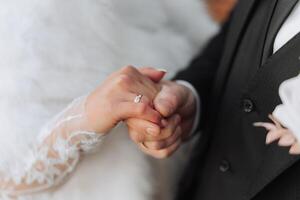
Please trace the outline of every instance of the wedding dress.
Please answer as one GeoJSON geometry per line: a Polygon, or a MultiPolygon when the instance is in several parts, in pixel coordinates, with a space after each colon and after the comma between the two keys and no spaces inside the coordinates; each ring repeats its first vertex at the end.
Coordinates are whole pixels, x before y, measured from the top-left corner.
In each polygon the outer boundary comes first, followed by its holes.
{"type": "Polygon", "coordinates": [[[85,118],[84,114],[85,96],[97,86],[109,74],[124,65],[130,64],[138,66],[154,66],[167,69],[170,77],[187,64],[203,43],[216,29],[207,16],[202,2],[195,0],[90,0],[83,1],[77,0],[26,0],[1,0],[0,15],[0,120],[1,124],[0,139],[0,199],[41,200],[63,200],[67,199],[78,200],[86,199],[91,200],[125,200],[164,199],[170,198],[171,175],[167,174],[180,160],[171,165],[153,160],[142,154],[129,139],[124,126],[120,125],[104,138],[99,134],[85,128],[85,118]],[[160,196],[160,186],[164,186],[164,196],[160,196]],[[171,168],[162,170],[162,166],[171,168]],[[92,154],[84,154],[96,151],[92,154]]]}

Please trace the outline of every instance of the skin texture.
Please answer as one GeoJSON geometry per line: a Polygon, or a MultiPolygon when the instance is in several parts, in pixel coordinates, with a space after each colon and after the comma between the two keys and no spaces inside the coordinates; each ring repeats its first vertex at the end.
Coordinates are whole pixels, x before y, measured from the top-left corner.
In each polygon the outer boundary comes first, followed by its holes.
{"type": "Polygon", "coordinates": [[[288,129],[283,127],[280,123],[274,116],[270,115],[269,116],[269,117],[273,123],[269,123],[261,122],[255,123],[254,126],[261,127],[265,128],[268,132],[266,138],[266,143],[267,145],[272,143],[276,141],[278,141],[278,145],[282,147],[286,147],[289,148],[289,153],[292,155],[300,155],[300,144],[299,142],[292,132],[288,129]]]}
{"type": "Polygon", "coordinates": [[[93,92],[89,95],[86,106],[86,110],[89,126],[93,130],[100,133],[107,133],[117,124],[122,121],[126,122],[129,132],[130,137],[142,151],[151,156],[157,158],[166,158],[173,154],[179,147],[183,140],[187,138],[192,128],[194,120],[196,108],[196,101],[190,89],[175,82],[169,81],[161,81],[166,71],[152,69],[148,67],[137,69],[131,66],[127,66],[112,74],[93,92]],[[139,94],[143,95],[140,103],[134,103],[134,98],[139,94]]]}
{"type": "Polygon", "coordinates": [[[138,118],[160,125],[162,117],[153,107],[153,100],[160,90],[160,85],[154,83],[154,81],[159,81],[164,76],[165,72],[159,71],[149,68],[143,68],[139,71],[130,65],[112,74],[93,92],[89,96],[86,105],[86,111],[90,129],[100,133],[108,133],[114,126],[120,122],[130,118],[138,118]],[[134,98],[139,94],[144,94],[140,103],[134,103],[134,98]],[[141,74],[140,71],[148,75],[147,77],[141,74]]]}
{"type": "Polygon", "coordinates": [[[166,158],[172,155],[177,150],[183,140],[184,141],[188,137],[192,128],[195,116],[196,106],[196,100],[191,90],[184,86],[172,81],[161,81],[160,84],[161,90],[154,99],[153,104],[155,109],[166,119],[161,121],[164,128],[160,128],[153,123],[148,121],[134,118],[132,118],[126,121],[128,126],[130,136],[135,143],[139,146],[142,151],[151,156],[157,158],[166,158]],[[148,127],[153,127],[155,131],[155,134],[147,133],[148,127]]]}

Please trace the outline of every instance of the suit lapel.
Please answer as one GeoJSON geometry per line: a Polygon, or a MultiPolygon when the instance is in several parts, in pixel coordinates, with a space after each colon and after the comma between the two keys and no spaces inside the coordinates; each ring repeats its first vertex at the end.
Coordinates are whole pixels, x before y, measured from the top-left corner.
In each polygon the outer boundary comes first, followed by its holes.
{"type": "MultiPolygon", "coordinates": [[[[278,94],[278,88],[282,82],[299,74],[300,70],[300,62],[299,58],[300,54],[300,33],[299,33],[275,54],[269,58],[268,62],[263,67],[259,69],[251,82],[250,81],[249,87],[246,92],[251,95],[257,104],[262,106],[257,108],[257,109],[262,118],[266,116],[273,111],[276,106],[281,103],[278,94]],[[269,99],[265,100],[267,96],[269,99]]],[[[300,156],[293,156],[289,155],[287,149],[285,148],[278,147],[276,143],[267,147],[262,163],[253,179],[246,199],[251,199],[268,184],[297,161],[299,160],[300,156]]]]}
{"type": "Polygon", "coordinates": [[[265,43],[264,48],[262,59],[262,64],[272,55],[273,51],[273,44],[277,34],[280,29],[282,25],[285,21],[286,19],[292,11],[296,4],[297,4],[298,0],[290,0],[286,1],[279,1],[279,2],[275,11],[273,15],[272,20],[269,27],[268,32],[265,43]]]}

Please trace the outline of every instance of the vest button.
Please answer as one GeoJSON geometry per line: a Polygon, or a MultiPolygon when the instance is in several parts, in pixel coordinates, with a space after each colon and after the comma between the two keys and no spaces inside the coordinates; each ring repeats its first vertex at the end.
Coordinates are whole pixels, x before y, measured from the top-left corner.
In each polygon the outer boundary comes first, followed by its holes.
{"type": "Polygon", "coordinates": [[[253,111],[254,110],[254,106],[253,102],[249,99],[244,99],[243,102],[243,108],[244,112],[249,113],[253,111]]]}
{"type": "Polygon", "coordinates": [[[224,160],[222,160],[219,166],[219,170],[224,173],[228,171],[230,169],[230,165],[228,161],[224,160]]]}

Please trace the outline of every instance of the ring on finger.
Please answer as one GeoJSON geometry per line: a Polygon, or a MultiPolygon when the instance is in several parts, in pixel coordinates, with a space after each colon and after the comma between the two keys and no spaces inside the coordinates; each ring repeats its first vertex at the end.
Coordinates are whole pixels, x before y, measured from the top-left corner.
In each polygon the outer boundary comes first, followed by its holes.
{"type": "Polygon", "coordinates": [[[134,103],[140,103],[142,99],[143,95],[141,94],[140,94],[136,95],[136,97],[134,99],[134,103]]]}

